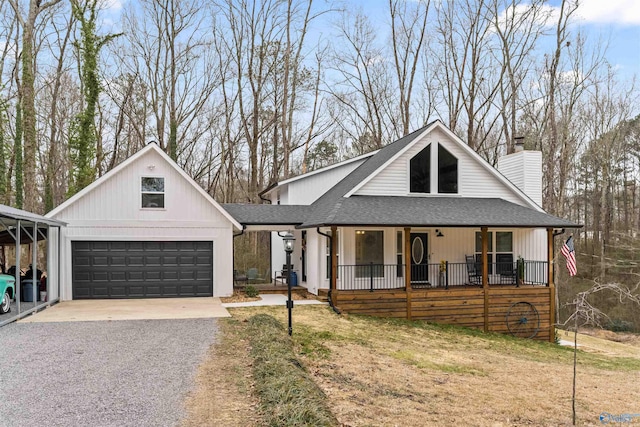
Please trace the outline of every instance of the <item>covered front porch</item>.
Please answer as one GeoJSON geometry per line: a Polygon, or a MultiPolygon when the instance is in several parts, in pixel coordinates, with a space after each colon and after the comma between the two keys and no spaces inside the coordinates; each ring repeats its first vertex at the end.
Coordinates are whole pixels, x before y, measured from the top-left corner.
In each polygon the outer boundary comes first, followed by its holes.
{"type": "Polygon", "coordinates": [[[328,268],[330,275],[328,282],[331,303],[342,312],[430,321],[478,328],[525,337],[553,341],[553,326],[555,315],[555,290],[553,282],[553,228],[505,227],[410,227],[332,226],[329,233],[328,268]],[[527,310],[527,320],[521,315],[514,317],[517,310],[527,310]]]}

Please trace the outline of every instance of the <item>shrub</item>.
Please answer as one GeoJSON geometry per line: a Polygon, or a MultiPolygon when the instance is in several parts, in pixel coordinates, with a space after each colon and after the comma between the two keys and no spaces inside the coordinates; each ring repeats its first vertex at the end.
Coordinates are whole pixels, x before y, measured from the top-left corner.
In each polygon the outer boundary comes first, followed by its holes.
{"type": "Polygon", "coordinates": [[[607,326],[607,330],[608,329],[614,332],[632,332],[634,328],[633,329],[633,324],[631,322],[619,319],[612,319],[607,326]]]}
{"type": "Polygon", "coordinates": [[[251,285],[247,285],[249,286],[246,286],[245,291],[246,296],[251,298],[256,297],[259,295],[259,292],[257,288],[251,285]]]}

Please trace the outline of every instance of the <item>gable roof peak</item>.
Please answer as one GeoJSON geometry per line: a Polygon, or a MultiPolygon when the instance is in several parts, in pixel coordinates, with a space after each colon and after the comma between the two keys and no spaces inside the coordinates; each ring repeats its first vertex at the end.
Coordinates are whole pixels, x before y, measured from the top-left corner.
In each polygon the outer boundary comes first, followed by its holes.
{"type": "Polygon", "coordinates": [[[153,140],[137,152],[106,173],[46,214],[45,217],[50,218],[55,218],[58,214],[84,197],[98,187],[151,151],[156,152],[173,169],[188,182],[216,209],[238,229],[242,229],[241,224],[237,221],[225,210],[188,174],[153,140]]]}

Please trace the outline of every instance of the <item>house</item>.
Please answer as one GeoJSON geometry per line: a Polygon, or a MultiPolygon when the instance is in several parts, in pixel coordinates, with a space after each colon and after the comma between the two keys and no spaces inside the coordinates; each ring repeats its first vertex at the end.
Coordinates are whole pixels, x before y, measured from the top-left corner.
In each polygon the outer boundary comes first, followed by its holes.
{"type": "MultiPolygon", "coordinates": [[[[233,233],[241,230],[242,226],[232,217],[161,149],[155,143],[151,143],[112,170],[47,214],[47,218],[67,223],[67,227],[58,230],[50,235],[59,249],[60,272],[51,271],[49,275],[54,279],[60,277],[61,300],[82,299],[222,296],[232,294],[233,278],[232,254],[233,250],[233,233]]],[[[54,271],[59,260],[53,260],[54,271]]]]}
{"type": "MultiPolygon", "coordinates": [[[[262,197],[271,200],[271,205],[222,205],[247,230],[293,231],[297,243],[292,259],[299,283],[313,293],[329,290],[331,302],[342,311],[452,323],[503,332],[523,327],[521,334],[547,340],[553,339],[554,298],[553,267],[553,236],[556,231],[580,226],[571,222],[545,213],[542,207],[542,184],[541,153],[522,150],[500,159],[498,172],[438,120],[375,152],[277,183],[264,191],[262,197]]],[[[274,233],[272,241],[272,267],[275,273],[285,263],[280,238],[274,233]]]]}
{"type": "Polygon", "coordinates": [[[335,308],[348,312],[451,323],[549,340],[553,339],[555,289],[553,279],[553,235],[580,225],[545,213],[542,208],[541,153],[523,150],[500,159],[498,172],[437,120],[379,150],[272,185],[260,195],[272,203],[266,205],[218,204],[153,142],[46,215],[67,225],[48,236],[59,249],[59,259],[52,259],[50,277],[59,281],[60,299],[184,297],[189,296],[227,296],[233,292],[233,236],[250,230],[272,231],[272,274],[276,277],[286,262],[280,235],[292,231],[297,241],[291,262],[300,284],[316,295],[327,291],[335,308]]]}

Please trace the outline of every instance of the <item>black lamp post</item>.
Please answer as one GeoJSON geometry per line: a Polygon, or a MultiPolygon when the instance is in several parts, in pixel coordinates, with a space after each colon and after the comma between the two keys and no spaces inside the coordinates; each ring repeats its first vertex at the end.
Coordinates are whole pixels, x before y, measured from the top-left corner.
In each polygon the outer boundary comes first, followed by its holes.
{"type": "Polygon", "coordinates": [[[293,251],[295,238],[291,233],[287,232],[283,237],[283,241],[284,247],[286,254],[286,261],[287,269],[286,276],[288,291],[287,310],[288,308],[288,333],[291,337],[292,333],[292,313],[293,303],[292,299],[291,274],[291,254],[293,251]]]}

